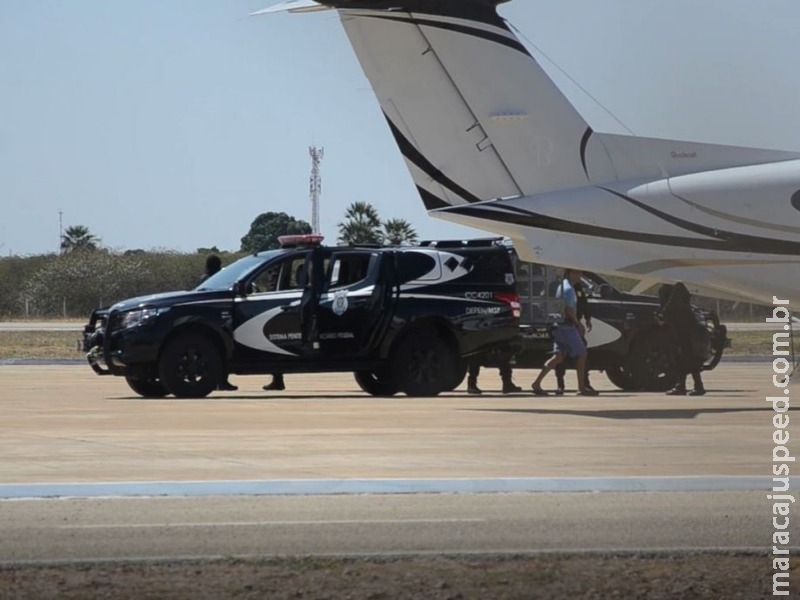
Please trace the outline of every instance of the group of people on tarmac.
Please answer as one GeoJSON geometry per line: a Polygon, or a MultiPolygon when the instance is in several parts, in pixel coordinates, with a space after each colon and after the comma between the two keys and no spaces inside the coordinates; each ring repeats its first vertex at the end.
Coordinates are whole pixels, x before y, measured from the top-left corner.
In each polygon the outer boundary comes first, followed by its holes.
{"type": "MultiPolygon", "coordinates": [[[[543,379],[555,369],[557,387],[554,393],[559,396],[564,394],[567,361],[573,360],[577,371],[578,395],[597,397],[598,393],[590,384],[588,371],[586,367],[587,349],[586,333],[593,329],[589,305],[580,270],[566,269],[555,296],[563,301],[563,312],[557,317],[552,330],[554,341],[553,354],[531,385],[534,396],[549,396],[542,386],[543,379]]],[[[664,284],[659,290],[660,308],[656,316],[657,323],[670,329],[677,351],[678,377],[677,384],[666,394],[673,395],[702,395],[706,393],[700,374],[702,362],[694,356],[692,339],[694,320],[690,294],[684,283],[664,284]],[[686,379],[691,373],[694,388],[687,392],[686,379]]],[[[511,354],[505,354],[500,359],[499,370],[502,382],[502,394],[521,393],[522,388],[514,384],[512,377],[511,354]]],[[[477,358],[468,365],[467,393],[474,395],[483,393],[477,384],[481,363],[477,358]]],[[[221,270],[221,259],[215,255],[209,255],[206,260],[205,271],[199,283],[221,270]]],[[[280,391],[285,389],[283,373],[274,373],[272,381],[262,387],[267,391],[280,391]]],[[[226,375],[217,388],[222,391],[235,391],[239,388],[229,382],[226,375]]]]}
{"type": "MultiPolygon", "coordinates": [[[[555,296],[563,300],[563,311],[553,324],[552,333],[554,340],[553,354],[532,384],[532,393],[537,396],[549,396],[542,386],[543,379],[554,369],[558,385],[554,393],[559,396],[564,394],[566,365],[569,360],[574,361],[577,373],[578,395],[597,397],[598,393],[590,384],[588,371],[586,367],[587,349],[586,333],[593,330],[588,300],[582,280],[582,272],[575,269],[566,269],[555,296]]],[[[664,284],[659,290],[660,307],[655,320],[661,326],[668,327],[672,336],[677,355],[678,376],[676,384],[667,394],[700,396],[706,393],[700,374],[703,360],[695,356],[693,348],[693,332],[695,324],[690,294],[684,283],[664,284]],[[686,379],[691,373],[694,388],[687,392],[686,379]]],[[[502,394],[508,394],[523,391],[512,380],[511,356],[505,356],[499,368],[502,381],[502,394]]],[[[481,394],[482,390],[476,385],[481,364],[476,360],[469,364],[467,392],[471,394],[481,394]]]]}

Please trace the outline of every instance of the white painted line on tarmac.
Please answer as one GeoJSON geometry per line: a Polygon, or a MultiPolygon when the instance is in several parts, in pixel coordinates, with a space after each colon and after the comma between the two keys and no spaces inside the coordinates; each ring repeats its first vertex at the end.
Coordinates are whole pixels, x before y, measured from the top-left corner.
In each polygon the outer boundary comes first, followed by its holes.
{"type": "MultiPolygon", "coordinates": [[[[772,489],[772,478],[757,476],[683,476],[653,477],[478,478],[430,479],[332,479],[286,480],[159,482],[46,483],[26,484],[0,484],[0,499],[128,497],[183,496],[290,495],[386,494],[443,493],[583,492],[638,492],[747,491],[768,491],[772,489]]],[[[791,488],[800,487],[800,477],[792,477],[791,488]]]]}
{"type": "Polygon", "coordinates": [[[177,522],[163,523],[149,523],[129,524],[125,523],[70,525],[57,526],[57,529],[66,530],[81,530],[94,529],[98,530],[113,529],[149,529],[229,527],[261,527],[294,526],[341,525],[404,524],[431,524],[454,523],[482,523],[490,521],[485,518],[423,518],[421,519],[357,519],[335,520],[291,520],[212,522],[195,522],[181,523],[177,522]]]}

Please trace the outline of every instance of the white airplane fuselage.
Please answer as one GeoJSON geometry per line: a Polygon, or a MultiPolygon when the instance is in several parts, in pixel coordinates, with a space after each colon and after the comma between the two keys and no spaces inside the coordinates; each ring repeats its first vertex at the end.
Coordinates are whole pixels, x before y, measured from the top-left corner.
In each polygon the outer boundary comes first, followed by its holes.
{"type": "Polygon", "coordinates": [[[689,287],[710,295],[772,304],[774,296],[800,304],[800,226],[800,160],[759,165],[716,170],[651,181],[626,182],[564,190],[512,199],[485,202],[432,211],[432,215],[457,223],[484,229],[512,238],[522,259],[653,281],[684,281],[689,287]]]}
{"type": "Polygon", "coordinates": [[[510,237],[522,259],[636,278],[644,284],[683,281],[690,289],[712,295],[772,304],[774,297],[800,306],[800,152],[729,146],[594,132],[496,10],[501,0],[292,0],[263,12],[335,9],[382,110],[423,202],[431,215],[510,237]]]}

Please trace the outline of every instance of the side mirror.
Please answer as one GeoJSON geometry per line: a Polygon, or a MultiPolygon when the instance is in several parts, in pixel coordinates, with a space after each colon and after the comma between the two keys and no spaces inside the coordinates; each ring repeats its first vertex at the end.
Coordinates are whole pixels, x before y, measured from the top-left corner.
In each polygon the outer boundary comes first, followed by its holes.
{"type": "Polygon", "coordinates": [[[236,296],[245,296],[246,294],[245,283],[242,281],[238,281],[234,283],[233,290],[236,296]]]}
{"type": "Polygon", "coordinates": [[[607,284],[601,284],[599,287],[599,293],[601,298],[605,299],[612,298],[614,291],[611,285],[607,284]]]}

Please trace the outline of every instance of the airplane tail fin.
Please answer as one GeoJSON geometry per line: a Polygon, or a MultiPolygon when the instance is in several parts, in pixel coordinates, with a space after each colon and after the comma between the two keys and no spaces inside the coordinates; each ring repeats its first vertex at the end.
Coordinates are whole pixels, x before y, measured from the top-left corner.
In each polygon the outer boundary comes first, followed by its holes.
{"type": "Polygon", "coordinates": [[[346,32],[375,93],[426,207],[430,210],[472,202],[534,194],[630,179],[656,178],[718,168],[797,158],[798,154],[595,133],[497,13],[496,6],[501,0],[293,0],[276,9],[301,10],[336,8],[346,32]]]}

